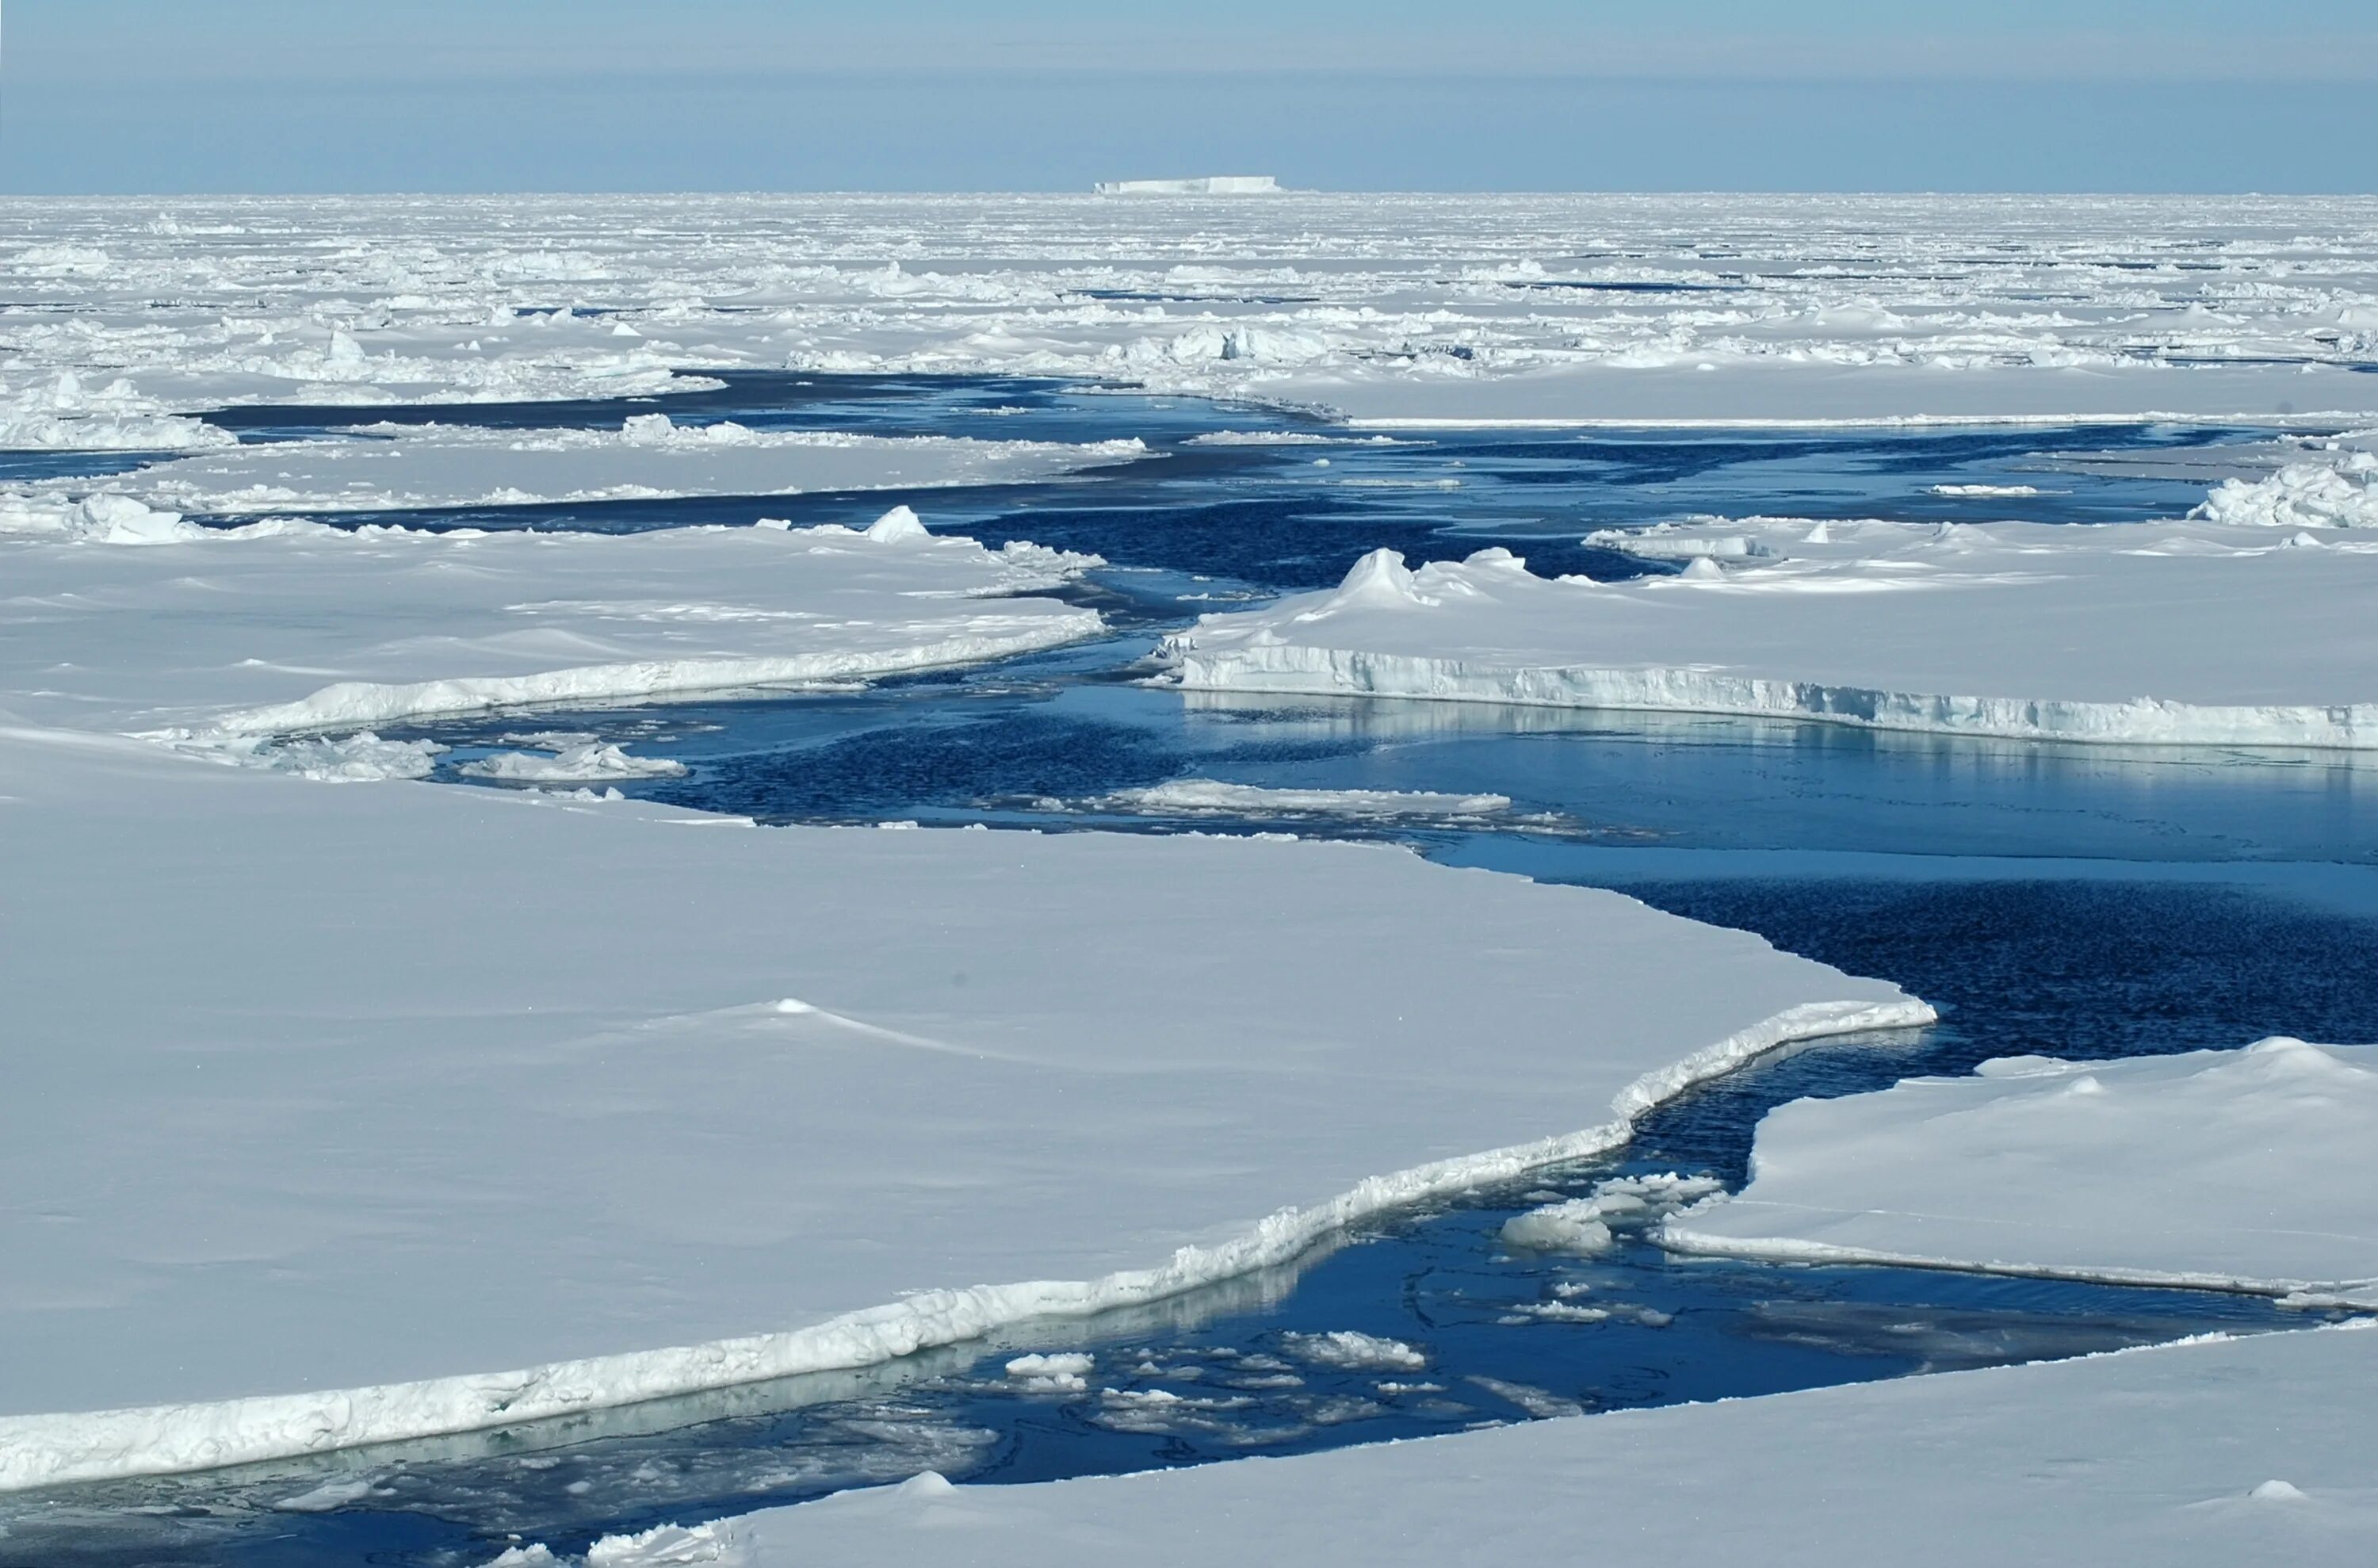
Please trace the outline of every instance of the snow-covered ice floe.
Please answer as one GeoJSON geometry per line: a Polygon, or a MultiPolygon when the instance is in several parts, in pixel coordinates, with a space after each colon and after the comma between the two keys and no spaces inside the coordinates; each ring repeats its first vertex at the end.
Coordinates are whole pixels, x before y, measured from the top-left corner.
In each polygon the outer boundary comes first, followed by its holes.
{"type": "Polygon", "coordinates": [[[0,538],[8,598],[0,604],[0,706],[75,726],[162,732],[182,742],[251,754],[267,739],[296,731],[369,729],[425,718],[542,703],[643,700],[675,694],[859,679],[1009,656],[1098,634],[1098,612],[1028,595],[1060,585],[1097,561],[1016,542],[994,552],[967,538],[932,536],[905,506],[865,527],[705,527],[640,534],[344,532],[316,525],[262,523],[234,534],[196,529],[136,549],[0,538]]]}
{"type": "Polygon", "coordinates": [[[1144,1301],[1286,1260],[1363,1214],[1612,1147],[1646,1107],[1786,1041],[1929,1019],[1905,994],[1608,893],[1435,866],[1394,847],[1219,838],[766,829],[631,802],[582,804],[538,791],[333,789],[117,738],[19,723],[0,729],[0,949],[9,954],[11,1093],[0,1097],[0,1486],[198,1467],[499,1424],[896,1356],[1021,1320],[1144,1301]]]}
{"type": "Polygon", "coordinates": [[[1655,1561],[1681,1568],[1818,1568],[1918,1562],[1941,1568],[2000,1568],[2008,1562],[2137,1563],[2208,1568],[2266,1561],[2345,1562],[2364,1558],[2378,1509],[2368,1457],[2378,1446],[2377,1333],[2341,1328],[2173,1344],[2086,1357],[1512,1426],[1455,1436],[1054,1484],[955,1487],[938,1475],[736,1518],[606,1539],[595,1549],[605,1568],[711,1562],[767,1568],[897,1562],[921,1568],[1052,1568],[1120,1562],[1195,1568],[1250,1562],[1412,1564],[1655,1561]]]}
{"type": "Polygon", "coordinates": [[[1690,560],[1682,573],[1615,583],[1538,576],[1503,548],[1411,570],[1391,550],[1358,561],[1339,587],[1239,613],[1210,614],[1163,644],[1164,681],[1195,691],[1375,696],[1809,718],[1883,729],[2084,742],[2378,748],[2378,545],[2341,527],[2284,536],[2208,521],[2112,525],[1917,525],[1749,519],[1594,536],[1647,555],[1690,560]]]}
{"type": "Polygon", "coordinates": [[[1881,1092],[1785,1104],[1759,1125],[1749,1187],[1671,1218],[1659,1236],[1674,1250],[1816,1261],[1909,1263],[1991,1272],[2197,1286],[2378,1305],[2378,1046],[2336,1047],[2276,1037],[2240,1051],[2084,1063],[2020,1056],[1985,1063],[1975,1078],[1911,1080],[1881,1092]]]}
{"type": "Polygon", "coordinates": [[[366,427],[351,437],[244,446],[186,456],[112,481],[153,509],[222,515],[401,510],[727,495],[778,495],[822,490],[939,488],[1046,479],[1083,468],[1132,461],[1147,452],[1136,439],[1071,444],[934,436],[892,437],[814,431],[752,430],[738,424],[678,425],[656,412],[630,417],[621,430],[507,430],[427,425],[366,427]]]}

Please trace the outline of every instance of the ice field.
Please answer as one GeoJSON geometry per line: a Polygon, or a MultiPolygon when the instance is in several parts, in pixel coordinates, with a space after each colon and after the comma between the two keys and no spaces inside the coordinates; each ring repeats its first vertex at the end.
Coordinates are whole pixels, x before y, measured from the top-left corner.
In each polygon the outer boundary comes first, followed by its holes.
{"type": "Polygon", "coordinates": [[[2360,1385],[2373,1279],[2368,1008],[2342,993],[2377,920],[2378,200],[1341,196],[0,200],[0,989],[10,1023],[0,1151],[0,1562],[198,1560],[645,1562],[1247,1557],[1459,1562],[1587,1546],[1707,1559],[1842,1560],[1907,1538],[2206,1563],[2263,1545],[2346,1552],[2371,1521],[2360,1385]],[[2065,932],[2100,884],[2140,900],[2085,942],[2065,932]],[[586,1490],[503,1480],[541,1454],[586,1490]],[[1919,945],[1900,887],[1946,923],[1919,945]]]}

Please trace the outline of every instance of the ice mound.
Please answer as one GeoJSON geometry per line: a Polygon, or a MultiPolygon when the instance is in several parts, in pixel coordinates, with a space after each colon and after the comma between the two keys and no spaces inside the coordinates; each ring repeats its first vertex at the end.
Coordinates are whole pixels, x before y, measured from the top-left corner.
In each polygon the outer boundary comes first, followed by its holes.
{"type": "Polygon", "coordinates": [[[901,504],[889,510],[863,531],[865,537],[880,543],[898,541],[902,539],[930,537],[930,533],[916,513],[907,504],[901,504]]]}
{"type": "Polygon", "coordinates": [[[426,741],[389,742],[367,730],[341,739],[315,738],[293,741],[265,751],[261,755],[270,766],[309,779],[329,782],[370,782],[426,778],[434,769],[436,757],[448,748],[426,741]]]}
{"type": "Polygon", "coordinates": [[[2330,463],[2290,464],[2262,480],[2228,479],[2213,490],[2190,516],[2229,525],[2293,529],[2378,527],[2378,453],[2356,450],[2330,463]]]}
{"type": "Polygon", "coordinates": [[[81,501],[66,523],[66,533],[69,537],[88,542],[138,545],[177,543],[204,537],[205,530],[184,521],[179,513],[153,510],[136,499],[118,493],[109,492],[90,496],[81,501]]]}

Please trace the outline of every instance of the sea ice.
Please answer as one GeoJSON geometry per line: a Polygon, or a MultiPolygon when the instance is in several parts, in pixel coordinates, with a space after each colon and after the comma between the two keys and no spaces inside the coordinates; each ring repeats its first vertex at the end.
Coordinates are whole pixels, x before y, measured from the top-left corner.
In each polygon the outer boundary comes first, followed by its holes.
{"type": "Polygon", "coordinates": [[[1187,690],[1431,698],[1531,706],[1696,711],[2016,738],[2128,742],[2378,746],[2378,623],[2365,610],[2378,582],[2378,547],[2340,534],[2328,549],[2302,549],[2257,531],[2210,523],[1964,525],[1765,519],[1597,537],[1692,561],[1684,573],[1615,583],[1536,576],[1503,548],[1411,569],[1387,549],[1359,561],[1338,589],[1292,597],[1255,610],[1207,615],[1160,648],[1168,681],[1187,690]]]}
{"type": "MultiPolygon", "coordinates": [[[[2260,1561],[2359,1561],[2378,1514],[2367,1456],[2378,1443],[2378,1411],[2365,1392],[2378,1363],[2378,1333],[2317,1330],[2176,1344],[2103,1356],[1519,1425],[1446,1437],[1054,1484],[954,1487],[925,1500],[895,1488],[854,1492],[707,1525],[722,1560],[763,1568],[896,1561],[920,1568],[1063,1568],[1124,1562],[1188,1568],[1265,1562],[1403,1565],[1640,1560],[1653,1538],[1658,1561],[1683,1568],[1734,1568],[1746,1562],[1801,1568],[1920,1561],[1944,1568],[2000,1568],[2008,1562],[2102,1562],[2216,1568],[2260,1561]]],[[[662,1561],[616,1556],[616,1568],[662,1561]]],[[[1512,1397],[1551,1397],[1507,1384],[1512,1397]]]]}
{"type": "Polygon", "coordinates": [[[1425,1369],[1429,1360],[1425,1353],[1400,1340],[1375,1336],[1356,1331],[1333,1331],[1310,1333],[1299,1333],[1284,1335],[1282,1342],[1289,1354],[1309,1363],[1341,1369],[1373,1369],[1411,1372],[1425,1369]]]}
{"type": "Polygon", "coordinates": [[[507,752],[462,765],[462,773],[500,782],[535,784],[571,784],[640,778],[680,777],[688,771],[684,765],[672,759],[630,756],[616,743],[589,742],[568,746],[551,754],[507,752]]]}
{"type": "MultiPolygon", "coordinates": [[[[0,1097],[0,1486],[195,1467],[510,1422],[890,1357],[1028,1319],[1147,1300],[1294,1257],[1333,1227],[1382,1209],[1609,1148],[1644,1107],[1787,1040],[1928,1018],[1904,994],[1605,893],[1434,866],[1397,848],[1229,838],[760,829],[627,802],[589,809],[551,794],[416,788],[339,789],[30,718],[12,691],[0,695],[0,950],[9,954],[13,1094],[0,1097]]],[[[112,715],[158,705],[147,674],[177,645],[165,626],[114,657],[112,715]]],[[[181,548],[235,570],[248,545],[181,548]]]]}
{"type": "Polygon", "coordinates": [[[1261,787],[1193,778],[1112,792],[1094,803],[1109,809],[1170,814],[1307,815],[1380,820],[1490,816],[1509,811],[1512,802],[1503,795],[1352,790],[1309,790],[1261,787]]]}
{"type": "Polygon", "coordinates": [[[223,433],[189,416],[225,404],[485,403],[643,396],[715,385],[708,371],[967,373],[1135,380],[1164,391],[1260,398],[1388,424],[1747,424],[2187,418],[2366,425],[2378,388],[2360,368],[2378,344],[2378,204],[2368,198],[2046,198],[1279,194],[1233,203],[1225,233],[1207,201],[1099,197],[714,196],[59,200],[15,203],[0,261],[0,322],[11,347],[0,396],[0,443],[178,450],[222,444],[223,433]]]}
{"type": "Polygon", "coordinates": [[[1988,1062],[1972,1078],[1911,1080],[1881,1092],[1793,1103],[1771,1113],[1759,1126],[1748,1187],[1668,1220],[1660,1238],[1675,1250],[1831,1261],[1908,1261],[2001,1272],[2378,1298],[2378,1046],[2336,1047],[2276,1037],[2243,1050],[2082,1063],[2024,1056],[1988,1062]]]}
{"type": "MultiPolygon", "coordinates": [[[[221,515],[369,512],[712,495],[782,495],[804,491],[937,488],[1049,478],[1088,466],[1132,461],[1147,450],[1132,440],[1077,444],[933,436],[887,437],[811,431],[754,431],[734,423],[678,427],[664,414],[631,416],[621,430],[507,430],[431,425],[367,426],[352,437],[252,445],[193,454],[109,480],[150,507],[221,515]]],[[[88,481],[54,481],[36,495],[86,486],[88,481]]]]}
{"type": "Polygon", "coordinates": [[[889,528],[691,528],[628,536],[551,533],[437,534],[381,529],[348,533],[309,525],[244,538],[206,532],[136,549],[96,549],[42,539],[0,539],[11,597],[0,609],[0,706],[79,726],[175,733],[183,742],[279,761],[300,754],[256,750],[260,739],[297,731],[359,730],[427,716],[556,701],[628,700],[691,691],[854,679],[996,657],[1080,639],[1102,629],[1096,611],[1022,596],[1065,583],[1097,558],[930,535],[896,508],[889,528]]]}

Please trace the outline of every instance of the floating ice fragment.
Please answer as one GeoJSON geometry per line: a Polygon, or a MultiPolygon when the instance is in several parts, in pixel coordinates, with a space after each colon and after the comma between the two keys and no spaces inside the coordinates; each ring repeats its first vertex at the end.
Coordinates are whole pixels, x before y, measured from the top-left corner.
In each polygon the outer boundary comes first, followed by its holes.
{"type": "Polygon", "coordinates": [[[1029,1354],[1008,1360],[1003,1369],[1008,1378],[1021,1384],[1027,1392],[1075,1393],[1087,1390],[1087,1376],[1094,1368],[1094,1358],[1086,1353],[1057,1353],[1053,1354],[1029,1354]]]}
{"type": "Polygon", "coordinates": [[[1600,1183],[1587,1198],[1541,1207],[1506,1221],[1499,1236],[1507,1245],[1538,1250],[1565,1251],[1591,1257],[1613,1246],[1617,1229],[1639,1229],[1722,1189],[1723,1183],[1711,1177],[1672,1174],[1615,1178],[1600,1183]]]}
{"type": "Polygon", "coordinates": [[[1314,1333],[1292,1333],[1283,1336],[1283,1344],[1290,1353],[1309,1363],[1344,1369],[1422,1370],[1427,1364],[1426,1353],[1402,1341],[1375,1336],[1356,1331],[1337,1331],[1314,1333]]]}
{"type": "Polygon", "coordinates": [[[327,1481],[305,1492],[275,1502],[270,1505],[276,1511],[296,1513],[328,1513],[371,1496],[378,1486],[378,1477],[362,1476],[327,1481]]]}

